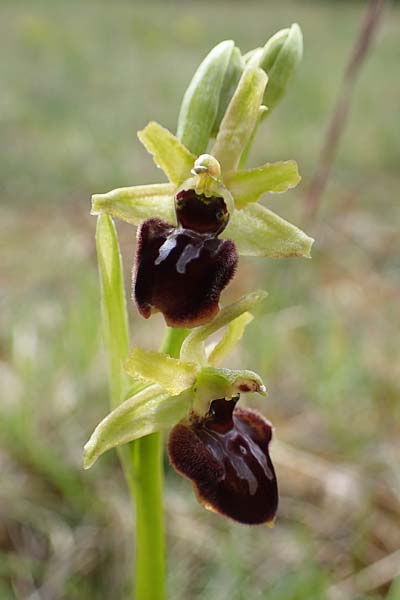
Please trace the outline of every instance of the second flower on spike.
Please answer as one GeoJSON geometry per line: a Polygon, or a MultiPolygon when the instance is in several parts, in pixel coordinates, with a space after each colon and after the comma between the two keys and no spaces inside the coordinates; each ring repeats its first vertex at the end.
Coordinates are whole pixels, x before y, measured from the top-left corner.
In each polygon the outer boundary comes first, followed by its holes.
{"type": "Polygon", "coordinates": [[[218,179],[220,172],[219,163],[210,155],[202,155],[194,162],[193,177],[188,179],[177,192],[175,198],[175,210],[178,228],[158,218],[148,219],[139,227],[134,279],[134,297],[140,313],[147,318],[154,312],[162,312],[168,325],[174,327],[192,327],[200,325],[212,319],[219,310],[219,300],[221,292],[231,279],[235,271],[238,259],[234,243],[230,240],[220,240],[218,236],[228,224],[230,211],[233,207],[233,200],[229,192],[218,179]]]}

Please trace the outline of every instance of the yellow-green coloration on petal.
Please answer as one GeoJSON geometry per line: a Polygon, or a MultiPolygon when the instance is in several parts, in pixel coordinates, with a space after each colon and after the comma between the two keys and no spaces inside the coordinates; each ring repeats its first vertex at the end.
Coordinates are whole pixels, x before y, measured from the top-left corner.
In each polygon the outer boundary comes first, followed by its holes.
{"type": "Polygon", "coordinates": [[[137,381],[142,382],[141,387],[134,394],[119,405],[99,423],[85,446],[84,459],[85,468],[91,467],[100,455],[106,451],[154,432],[170,428],[188,414],[194,413],[201,415],[207,412],[212,401],[216,398],[234,399],[242,392],[257,392],[265,395],[265,387],[260,377],[254,371],[221,369],[211,366],[231,351],[235,340],[239,340],[245,327],[252,319],[248,311],[267,295],[263,292],[253,292],[235,303],[223,309],[216,319],[207,326],[197,328],[189,336],[189,343],[182,347],[180,359],[175,359],[164,353],[149,351],[134,347],[125,363],[126,372],[137,381]],[[211,354],[208,360],[204,347],[204,343],[208,337],[223,327],[227,327],[225,342],[221,339],[219,350],[213,358],[211,354]],[[187,355],[202,356],[200,361],[187,359],[187,355]]]}
{"type": "MultiPolygon", "coordinates": [[[[193,329],[184,341],[181,350],[181,359],[186,361],[199,363],[205,365],[209,363],[205,352],[204,345],[205,340],[219,330],[234,323],[236,319],[247,313],[255,306],[266,298],[268,292],[262,291],[256,291],[243,296],[240,300],[222,309],[216,318],[209,324],[193,329]]],[[[221,345],[218,354],[218,358],[221,359],[233,348],[229,343],[225,346],[221,345]]],[[[246,324],[251,321],[247,317],[246,324]]],[[[242,321],[241,328],[245,326],[242,321]]]]}
{"type": "Polygon", "coordinates": [[[275,163],[268,163],[260,167],[248,170],[234,171],[225,175],[224,182],[235,199],[235,208],[240,209],[253,202],[257,202],[263,194],[268,192],[281,193],[296,186],[301,179],[298,170],[296,161],[284,161],[275,163]]]}
{"type": "Polygon", "coordinates": [[[235,169],[258,121],[260,107],[268,78],[264,71],[258,68],[246,68],[242,75],[235,93],[230,102],[222,122],[214,145],[210,154],[216,157],[221,166],[222,172],[228,172],[235,169]]]}
{"type": "Polygon", "coordinates": [[[189,151],[174,135],[165,128],[153,121],[148,124],[143,130],[138,132],[138,138],[153,157],[155,164],[164,171],[170,182],[178,186],[189,176],[190,172],[193,167],[196,156],[189,151]]]}
{"type": "Polygon", "coordinates": [[[257,168],[237,171],[224,168],[237,162],[256,121],[255,112],[242,123],[240,122],[243,106],[254,106],[260,101],[261,91],[265,85],[265,74],[259,69],[245,69],[237,90],[228,108],[225,121],[215,145],[216,153],[221,152],[221,157],[213,155],[202,155],[197,158],[170,132],[155,122],[150,123],[143,131],[139,132],[139,138],[153,155],[156,163],[161,166],[171,183],[136,186],[116,189],[106,194],[95,194],[92,199],[92,213],[110,215],[137,225],[148,219],[159,218],[172,226],[176,225],[175,200],[180,191],[193,189],[196,193],[223,198],[230,218],[222,237],[233,240],[241,255],[272,257],[309,257],[313,240],[298,228],[257,203],[263,194],[269,192],[283,192],[295,186],[300,180],[296,163],[292,161],[269,163],[257,168]],[[250,88],[254,79],[258,84],[255,89],[250,88]],[[228,143],[229,131],[233,135],[228,143]],[[219,177],[219,165],[222,171],[219,177]]]}
{"type": "Polygon", "coordinates": [[[230,353],[241,339],[247,326],[254,318],[252,314],[248,312],[245,312],[227,325],[225,333],[220,341],[215,346],[208,356],[208,363],[211,365],[217,365],[223,360],[226,355],[230,353]]]}
{"type": "Polygon", "coordinates": [[[156,383],[164,388],[170,395],[175,395],[179,394],[186,389],[192,386],[199,368],[195,363],[184,362],[159,352],[144,350],[136,346],[130,353],[125,363],[125,369],[128,374],[134,377],[156,383]]]}
{"type": "Polygon", "coordinates": [[[137,226],[146,219],[154,217],[158,217],[172,224],[176,224],[173,195],[176,188],[174,184],[168,183],[157,184],[119,188],[104,194],[96,194],[92,196],[92,207],[91,214],[95,215],[108,214],[137,226]]]}
{"type": "Polygon", "coordinates": [[[301,230],[258,203],[253,203],[240,210],[235,211],[231,218],[229,224],[221,236],[234,240],[240,254],[251,256],[261,256],[275,258],[298,257],[310,258],[312,245],[314,241],[301,230]]]}
{"type": "Polygon", "coordinates": [[[190,399],[184,394],[172,396],[157,384],[145,389],[122,403],[100,422],[84,448],[84,468],[88,469],[93,465],[100,455],[108,450],[155,432],[170,428],[184,416],[188,409],[190,399]]]}

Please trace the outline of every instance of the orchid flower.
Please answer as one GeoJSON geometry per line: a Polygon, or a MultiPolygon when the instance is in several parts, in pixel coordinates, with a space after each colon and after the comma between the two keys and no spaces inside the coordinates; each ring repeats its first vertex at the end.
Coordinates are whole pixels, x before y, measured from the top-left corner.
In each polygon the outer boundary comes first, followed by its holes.
{"type": "Polygon", "coordinates": [[[193,329],[184,342],[178,360],[166,354],[145,350],[138,347],[133,348],[125,363],[125,370],[136,381],[137,391],[102,420],[85,446],[84,463],[86,468],[92,466],[99,456],[107,450],[155,432],[173,428],[169,434],[168,449],[170,460],[177,471],[191,480],[199,500],[206,508],[220,513],[242,523],[255,524],[273,521],[277,510],[278,496],[276,477],[269,453],[269,446],[272,436],[272,426],[259,412],[236,406],[242,392],[256,392],[266,395],[266,389],[260,377],[252,371],[223,369],[216,366],[233,348],[240,339],[246,326],[252,319],[249,310],[267,295],[263,292],[254,292],[222,310],[210,324],[193,329]],[[205,340],[225,326],[225,334],[212,349],[205,347],[205,340]]]}
{"type": "MultiPolygon", "coordinates": [[[[92,201],[92,214],[113,216],[139,226],[133,290],[139,312],[147,319],[153,312],[162,311],[168,325],[175,327],[195,327],[207,322],[218,314],[220,294],[234,275],[239,255],[277,257],[309,257],[313,240],[298,228],[258,203],[262,196],[267,192],[280,193],[295,187],[300,180],[296,161],[268,163],[256,168],[242,170],[238,164],[250,141],[260,118],[266,110],[262,104],[268,79],[264,69],[251,64],[245,68],[220,124],[215,140],[209,154],[195,155],[174,135],[156,122],[150,122],[137,136],[168,178],[168,183],[135,186],[117,189],[105,194],[94,194],[92,201]]],[[[184,131],[179,136],[185,140],[184,131]]]]}

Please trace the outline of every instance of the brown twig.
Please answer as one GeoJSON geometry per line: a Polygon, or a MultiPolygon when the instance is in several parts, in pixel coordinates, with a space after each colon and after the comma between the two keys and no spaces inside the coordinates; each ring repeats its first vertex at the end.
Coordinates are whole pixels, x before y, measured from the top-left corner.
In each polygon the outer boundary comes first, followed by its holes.
{"type": "Polygon", "coordinates": [[[319,162],[305,198],[305,211],[310,219],[315,218],[321,203],[322,196],[328,181],[330,171],[336,155],[339,142],[345,127],[356,82],[374,35],[377,29],[386,0],[370,0],[366,8],[359,35],[355,42],[347,67],[345,71],[334,111],[327,130],[321,153],[319,162]]]}

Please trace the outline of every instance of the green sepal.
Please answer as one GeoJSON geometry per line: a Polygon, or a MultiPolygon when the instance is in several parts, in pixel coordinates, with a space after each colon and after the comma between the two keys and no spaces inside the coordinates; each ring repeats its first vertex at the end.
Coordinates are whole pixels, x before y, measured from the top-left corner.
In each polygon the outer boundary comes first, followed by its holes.
{"type": "Polygon", "coordinates": [[[172,395],[177,395],[193,385],[197,373],[199,368],[196,364],[182,361],[160,352],[150,351],[136,347],[133,348],[124,364],[126,372],[133,377],[160,385],[165,390],[172,395]]]}
{"type": "Polygon", "coordinates": [[[282,161],[284,162],[269,163],[257,168],[246,170],[231,172],[224,178],[224,182],[233,196],[235,203],[235,208],[240,209],[250,203],[258,201],[263,194],[269,192],[284,192],[291,188],[295,187],[301,179],[299,174],[297,165],[295,161],[282,161]]]}
{"type": "Polygon", "coordinates": [[[278,103],[286,92],[289,84],[301,60],[303,52],[303,41],[301,29],[298,24],[294,23],[291,27],[279,31],[268,40],[259,59],[259,66],[268,74],[269,82],[264,97],[263,101],[267,106],[270,112],[278,103]]]}
{"type": "Polygon", "coordinates": [[[214,366],[220,363],[235,347],[242,337],[246,327],[254,318],[249,312],[246,312],[229,323],[223,336],[219,342],[217,343],[208,356],[208,363],[214,366]]]}
{"type": "Polygon", "coordinates": [[[211,134],[214,138],[218,133],[219,128],[230,101],[233,96],[238,84],[243,71],[244,65],[240,50],[235,46],[232,51],[225,75],[220,94],[217,115],[212,130],[211,134]]]}
{"type": "Polygon", "coordinates": [[[169,131],[156,122],[152,121],[142,130],[137,133],[139,139],[145,147],[153,156],[156,165],[162,169],[168,178],[170,182],[177,186],[190,176],[190,172],[193,166],[196,156],[190,152],[186,146],[184,145],[169,131]]]}
{"type": "Polygon", "coordinates": [[[200,155],[206,151],[213,126],[217,116],[222,86],[234,46],[232,39],[222,42],[212,49],[200,65],[186,91],[182,102],[178,120],[177,137],[193,154],[200,155]]]}
{"type": "Polygon", "coordinates": [[[223,119],[211,154],[218,160],[221,166],[221,171],[226,173],[235,169],[257,123],[261,104],[268,78],[263,70],[258,68],[246,68],[242,75],[235,93],[230,102],[223,119]]]}
{"type": "Polygon", "coordinates": [[[176,188],[174,184],[166,183],[164,184],[156,184],[119,188],[104,194],[96,194],[92,196],[92,207],[91,214],[98,215],[102,214],[109,215],[136,225],[149,218],[158,217],[174,225],[176,224],[176,217],[174,207],[174,193],[176,188]]]}
{"type": "Polygon", "coordinates": [[[84,448],[84,468],[87,469],[91,467],[101,454],[110,449],[114,448],[155,432],[169,428],[182,419],[187,412],[191,404],[191,396],[186,392],[176,396],[171,396],[158,385],[148,387],[122,403],[104,418],[97,426],[84,448]]]}
{"type": "Polygon", "coordinates": [[[301,257],[310,258],[311,247],[314,241],[301,230],[258,203],[253,203],[240,210],[235,210],[227,227],[220,237],[232,239],[235,243],[240,254],[251,256],[264,256],[272,258],[301,257]]]}
{"type": "Polygon", "coordinates": [[[236,302],[225,307],[221,310],[215,319],[208,324],[193,329],[183,342],[180,356],[181,360],[207,365],[207,359],[204,348],[204,341],[220,329],[228,325],[243,314],[251,310],[253,307],[266,298],[268,292],[262,291],[256,291],[245,295],[236,302]]]}
{"type": "Polygon", "coordinates": [[[212,367],[206,367],[202,369],[197,377],[193,390],[194,395],[192,408],[194,412],[200,415],[204,415],[208,412],[210,404],[213,400],[224,398],[228,400],[243,392],[257,392],[266,395],[266,389],[261,378],[254,371],[243,370],[216,369],[212,367]]]}

